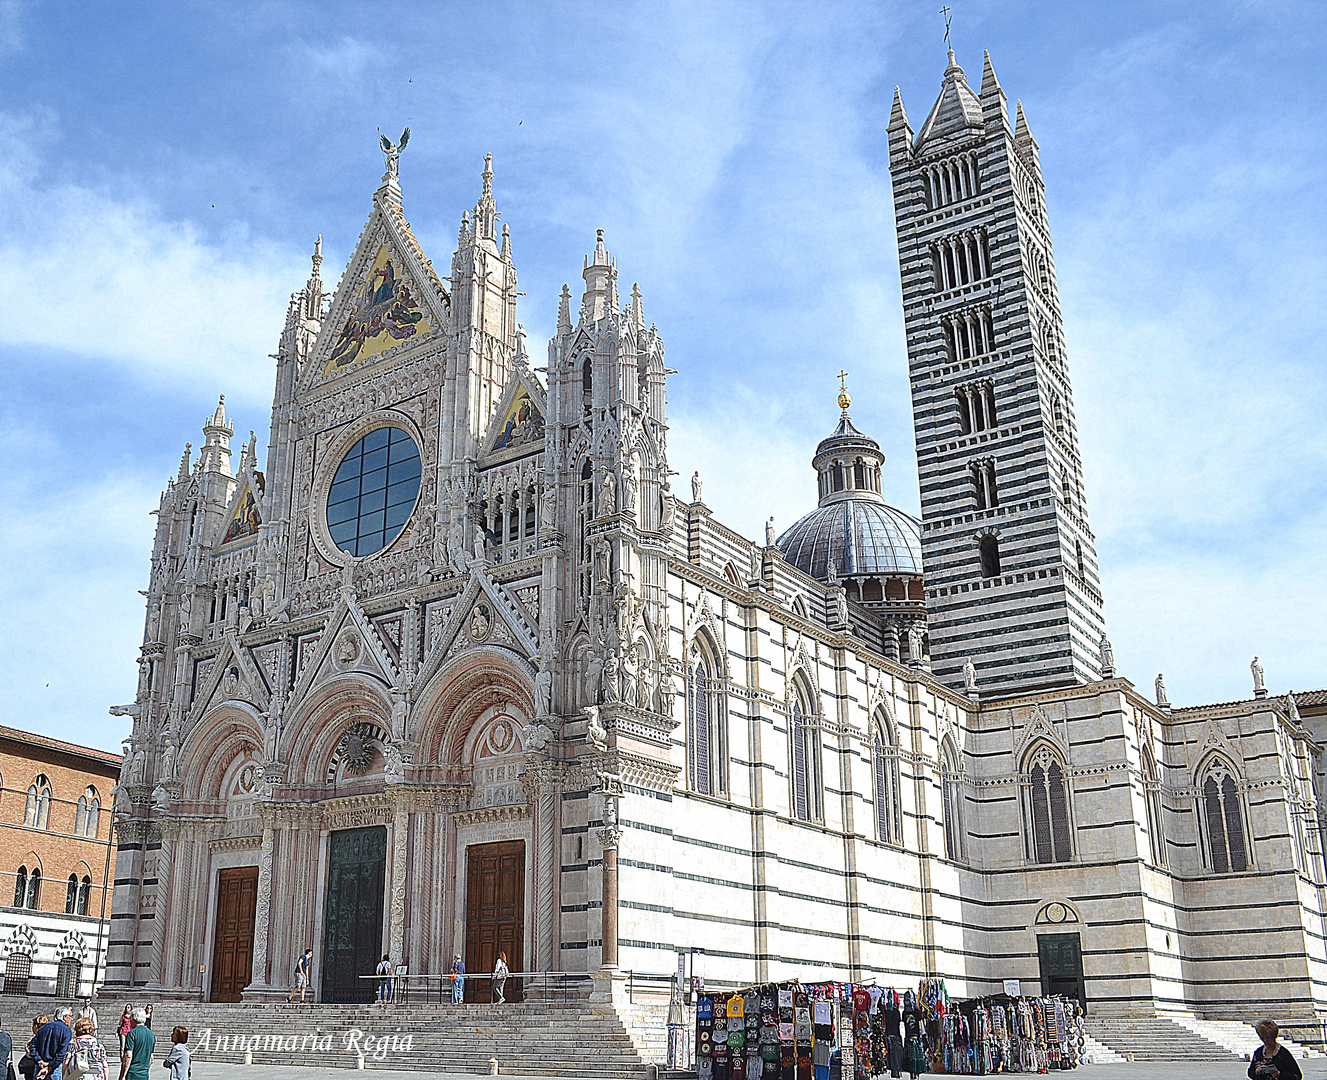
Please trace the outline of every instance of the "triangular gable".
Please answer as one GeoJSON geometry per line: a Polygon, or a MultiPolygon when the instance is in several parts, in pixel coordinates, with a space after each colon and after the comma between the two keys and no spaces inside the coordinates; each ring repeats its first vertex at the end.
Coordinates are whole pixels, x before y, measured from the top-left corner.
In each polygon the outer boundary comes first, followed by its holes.
{"type": "Polygon", "coordinates": [[[396,356],[420,343],[440,343],[448,316],[448,294],[422,252],[399,208],[375,195],[374,210],[339,285],[308,364],[303,386],[304,390],[328,380],[340,378],[396,356]]]}
{"type": "Polygon", "coordinates": [[[471,576],[466,588],[452,604],[449,618],[437,637],[421,668],[416,681],[417,685],[425,686],[446,660],[469,648],[484,645],[505,647],[527,659],[538,653],[538,634],[524,617],[517,602],[485,573],[482,566],[476,564],[471,567],[471,576]]]}
{"type": "Polygon", "coordinates": [[[543,441],[546,410],[546,395],[537,378],[522,365],[518,365],[513,371],[489,425],[482,444],[486,454],[505,456],[526,452],[543,441]]]}
{"type": "Polygon", "coordinates": [[[364,614],[349,587],[343,587],[338,601],[299,675],[291,695],[291,706],[296,705],[317,686],[341,674],[352,673],[374,677],[386,688],[396,687],[399,672],[370,621],[364,614]]]}
{"type": "Polygon", "coordinates": [[[1034,706],[1021,734],[1015,754],[1015,760],[1021,762],[1030,746],[1037,741],[1049,742],[1058,752],[1066,763],[1069,761],[1069,748],[1064,739],[1044,710],[1039,706],[1034,706]]]}
{"type": "Polygon", "coordinates": [[[262,522],[259,506],[262,491],[255,492],[253,478],[245,477],[232,501],[221,536],[221,544],[256,536],[262,522]]]}
{"type": "Polygon", "coordinates": [[[258,712],[265,711],[271,698],[266,682],[248,651],[240,647],[233,632],[226,635],[223,647],[208,667],[202,686],[197,691],[189,712],[190,725],[203,717],[211,709],[228,701],[248,703],[258,712]]]}

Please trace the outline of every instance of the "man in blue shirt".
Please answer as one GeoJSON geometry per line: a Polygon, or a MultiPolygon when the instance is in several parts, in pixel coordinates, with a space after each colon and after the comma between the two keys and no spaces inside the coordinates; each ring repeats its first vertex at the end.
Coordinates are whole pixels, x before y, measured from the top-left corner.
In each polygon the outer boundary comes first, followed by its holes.
{"type": "Polygon", "coordinates": [[[58,1010],[54,1019],[41,1027],[34,1038],[32,1055],[38,1066],[33,1080],[60,1080],[62,1066],[72,1038],[72,1010],[65,1007],[58,1010]]]}

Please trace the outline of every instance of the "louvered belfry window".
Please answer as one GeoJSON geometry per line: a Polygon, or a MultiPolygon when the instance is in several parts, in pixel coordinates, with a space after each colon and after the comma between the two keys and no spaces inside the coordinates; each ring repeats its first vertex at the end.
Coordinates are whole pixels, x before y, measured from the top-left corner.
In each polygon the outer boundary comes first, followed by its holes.
{"type": "Polygon", "coordinates": [[[1063,766],[1049,750],[1042,750],[1035,756],[1029,773],[1030,793],[1031,843],[1033,862],[1045,864],[1071,861],[1072,852],[1068,797],[1063,766]]]}
{"type": "Polygon", "coordinates": [[[1241,872],[1248,869],[1248,864],[1241,810],[1236,780],[1224,764],[1218,764],[1210,770],[1203,784],[1203,802],[1212,868],[1216,873],[1241,872]]]}

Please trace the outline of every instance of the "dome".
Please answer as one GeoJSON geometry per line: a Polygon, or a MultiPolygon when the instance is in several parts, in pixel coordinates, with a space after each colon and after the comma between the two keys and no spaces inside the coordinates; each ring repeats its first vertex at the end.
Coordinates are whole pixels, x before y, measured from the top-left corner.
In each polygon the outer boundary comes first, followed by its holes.
{"type": "Polygon", "coordinates": [[[846,498],[822,505],[800,519],[778,538],[777,545],[787,561],[820,580],[828,579],[831,556],[839,576],[920,576],[922,572],[920,521],[878,499],[846,498]]]}

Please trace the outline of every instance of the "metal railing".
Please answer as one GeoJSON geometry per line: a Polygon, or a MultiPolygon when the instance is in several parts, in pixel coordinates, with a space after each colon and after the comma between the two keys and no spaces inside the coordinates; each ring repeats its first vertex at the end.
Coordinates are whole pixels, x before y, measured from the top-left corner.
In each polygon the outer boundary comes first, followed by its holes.
{"type": "MultiPolygon", "coordinates": [[[[467,972],[459,976],[449,974],[425,974],[359,975],[358,979],[391,984],[390,1004],[451,1004],[453,986],[457,977],[463,980],[463,1003],[476,1004],[474,996],[481,991],[491,996],[493,972],[467,972]]],[[[590,974],[585,972],[509,971],[504,989],[507,1002],[530,1001],[564,1004],[589,997],[590,974]]]]}

